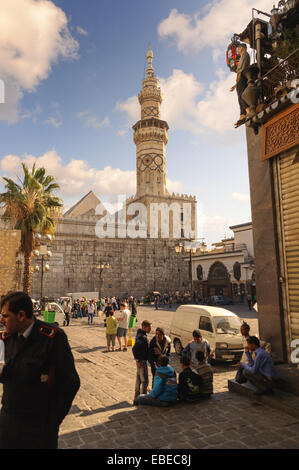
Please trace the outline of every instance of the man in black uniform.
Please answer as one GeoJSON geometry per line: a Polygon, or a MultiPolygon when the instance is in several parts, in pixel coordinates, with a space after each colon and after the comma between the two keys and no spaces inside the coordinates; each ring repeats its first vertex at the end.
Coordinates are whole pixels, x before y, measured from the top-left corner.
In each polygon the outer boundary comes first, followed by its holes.
{"type": "Polygon", "coordinates": [[[1,301],[1,322],[5,328],[0,337],[5,343],[5,363],[0,376],[0,380],[3,384],[2,408],[0,415],[0,449],[57,449],[59,427],[70,408],[73,400],[80,386],[80,380],[75,368],[73,356],[66,336],[63,330],[50,324],[37,320],[33,314],[33,305],[30,297],[22,292],[15,292],[7,295],[1,301]]]}

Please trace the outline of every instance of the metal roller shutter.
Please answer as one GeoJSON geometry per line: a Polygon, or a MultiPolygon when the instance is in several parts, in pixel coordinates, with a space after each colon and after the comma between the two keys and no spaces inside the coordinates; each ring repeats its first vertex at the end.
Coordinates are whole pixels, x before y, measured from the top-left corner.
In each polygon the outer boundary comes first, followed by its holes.
{"type": "Polygon", "coordinates": [[[278,167],[280,187],[280,200],[281,208],[280,212],[282,233],[286,283],[286,293],[290,331],[291,339],[298,338],[299,332],[299,159],[293,151],[291,154],[278,156],[278,167]]]}

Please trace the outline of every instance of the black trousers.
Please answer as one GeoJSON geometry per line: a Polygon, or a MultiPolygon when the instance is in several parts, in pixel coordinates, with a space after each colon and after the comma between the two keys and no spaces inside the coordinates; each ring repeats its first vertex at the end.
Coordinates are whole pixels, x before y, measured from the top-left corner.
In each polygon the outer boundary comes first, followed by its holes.
{"type": "Polygon", "coordinates": [[[239,82],[237,82],[236,90],[237,92],[240,109],[240,115],[246,115],[246,109],[248,106],[246,102],[242,99],[242,95],[244,91],[247,87],[247,79],[241,75],[239,82]]]}
{"type": "Polygon", "coordinates": [[[48,416],[18,416],[8,413],[2,409],[0,415],[0,449],[57,449],[58,445],[58,438],[59,426],[55,429],[49,430],[49,420],[48,416]]]}

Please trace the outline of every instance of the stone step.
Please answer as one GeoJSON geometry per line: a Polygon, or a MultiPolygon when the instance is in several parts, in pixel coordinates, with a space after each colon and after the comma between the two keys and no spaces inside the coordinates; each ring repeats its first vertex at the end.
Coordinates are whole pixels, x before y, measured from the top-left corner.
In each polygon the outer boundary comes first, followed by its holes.
{"type": "Polygon", "coordinates": [[[272,394],[257,395],[255,387],[251,384],[247,382],[243,384],[240,384],[235,381],[235,379],[230,379],[232,380],[228,380],[228,387],[230,391],[246,396],[252,399],[257,402],[261,403],[265,405],[281,411],[299,419],[299,396],[289,393],[277,388],[275,388],[272,394]]]}
{"type": "Polygon", "coordinates": [[[277,365],[276,368],[279,379],[277,383],[277,388],[289,393],[299,396],[299,369],[295,365],[285,364],[277,365]]]}

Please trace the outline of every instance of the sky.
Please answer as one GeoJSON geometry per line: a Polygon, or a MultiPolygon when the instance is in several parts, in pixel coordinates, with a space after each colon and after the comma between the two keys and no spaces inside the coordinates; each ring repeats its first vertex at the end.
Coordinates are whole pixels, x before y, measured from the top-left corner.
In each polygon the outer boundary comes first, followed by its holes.
{"type": "Polygon", "coordinates": [[[20,174],[21,162],[45,167],[49,173],[57,178],[61,188],[59,195],[68,209],[92,189],[102,201],[113,201],[118,194],[134,195],[135,191],[136,148],[133,139],[132,125],[140,119],[140,108],[137,98],[145,75],[147,47],[150,42],[154,54],[153,67],[160,82],[163,98],[160,117],[169,123],[169,139],[166,149],[167,185],[169,192],[195,195],[197,199],[198,237],[203,237],[209,245],[233,234],[228,227],[251,221],[245,126],[235,129],[233,125],[240,115],[236,94],[229,91],[237,76],[226,67],[225,52],[233,33],[243,31],[251,19],[251,9],[254,7],[269,13],[274,0],[150,0],[0,0],[0,78],[5,84],[5,102],[0,104],[0,176],[15,177],[20,174]]]}

